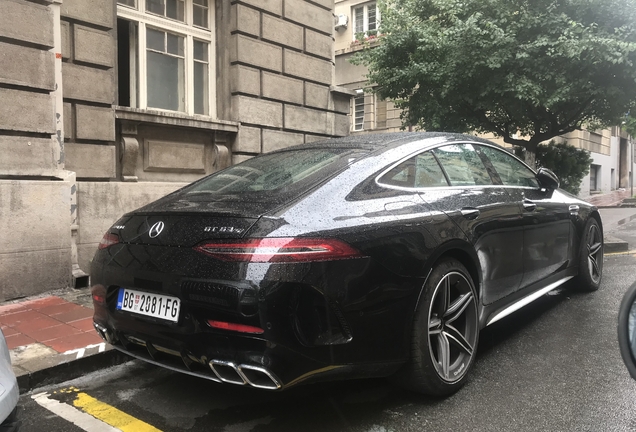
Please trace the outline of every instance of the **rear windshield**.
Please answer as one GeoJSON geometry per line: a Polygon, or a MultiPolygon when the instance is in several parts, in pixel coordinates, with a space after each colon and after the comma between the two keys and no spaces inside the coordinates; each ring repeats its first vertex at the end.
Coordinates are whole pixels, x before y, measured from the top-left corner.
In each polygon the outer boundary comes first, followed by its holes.
{"type": "Polygon", "coordinates": [[[226,169],[201,180],[183,190],[186,195],[203,194],[210,196],[224,195],[250,194],[253,198],[265,197],[273,192],[297,192],[310,187],[331,176],[365,153],[360,149],[326,148],[309,148],[262,155],[226,169]]]}

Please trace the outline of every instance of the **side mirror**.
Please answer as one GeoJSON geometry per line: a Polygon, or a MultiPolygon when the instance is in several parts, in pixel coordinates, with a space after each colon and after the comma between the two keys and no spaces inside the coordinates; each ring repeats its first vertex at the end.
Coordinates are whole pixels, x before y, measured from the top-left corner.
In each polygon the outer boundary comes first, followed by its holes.
{"type": "Polygon", "coordinates": [[[634,283],[627,291],[622,300],[619,311],[618,322],[618,339],[621,355],[626,366],[632,377],[636,380],[636,283],[634,283]]]}
{"type": "Polygon", "coordinates": [[[560,184],[558,177],[551,170],[542,167],[538,171],[537,175],[537,179],[542,187],[551,190],[555,190],[559,188],[560,184]]]}

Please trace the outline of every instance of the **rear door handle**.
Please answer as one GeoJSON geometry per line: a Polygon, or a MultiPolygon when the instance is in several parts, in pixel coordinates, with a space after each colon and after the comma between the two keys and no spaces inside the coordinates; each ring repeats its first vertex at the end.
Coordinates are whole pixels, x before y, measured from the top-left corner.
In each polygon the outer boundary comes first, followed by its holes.
{"type": "Polygon", "coordinates": [[[461,209],[461,213],[464,218],[471,220],[475,219],[480,215],[480,211],[478,209],[469,207],[466,207],[461,209]]]}
{"type": "Polygon", "coordinates": [[[531,212],[535,211],[537,207],[537,205],[533,202],[529,200],[524,200],[523,202],[523,206],[524,210],[531,212]]]}

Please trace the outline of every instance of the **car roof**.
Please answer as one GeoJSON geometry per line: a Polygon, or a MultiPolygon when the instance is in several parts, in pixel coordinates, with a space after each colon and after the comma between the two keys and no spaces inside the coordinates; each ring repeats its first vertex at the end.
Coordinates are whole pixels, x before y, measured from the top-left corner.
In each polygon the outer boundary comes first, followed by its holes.
{"type": "MultiPolygon", "coordinates": [[[[358,134],[345,137],[327,139],[288,147],[275,152],[281,152],[311,148],[361,148],[372,152],[391,149],[401,145],[421,140],[431,140],[431,144],[439,144],[439,138],[446,138],[449,142],[464,141],[479,142],[492,145],[497,145],[485,139],[470,135],[446,132],[395,132],[391,133],[358,134]]],[[[424,148],[427,143],[423,143],[424,148]]]]}

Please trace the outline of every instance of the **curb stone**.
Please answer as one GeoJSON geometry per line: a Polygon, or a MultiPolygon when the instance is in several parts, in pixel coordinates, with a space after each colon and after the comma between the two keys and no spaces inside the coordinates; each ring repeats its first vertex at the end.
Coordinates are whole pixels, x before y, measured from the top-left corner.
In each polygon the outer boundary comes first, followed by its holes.
{"type": "Polygon", "coordinates": [[[86,374],[99,370],[125,363],[135,359],[126,355],[115,349],[110,349],[103,352],[61,363],[51,367],[47,367],[17,376],[18,386],[21,394],[26,393],[38,387],[57,384],[80,377],[86,374]]]}

